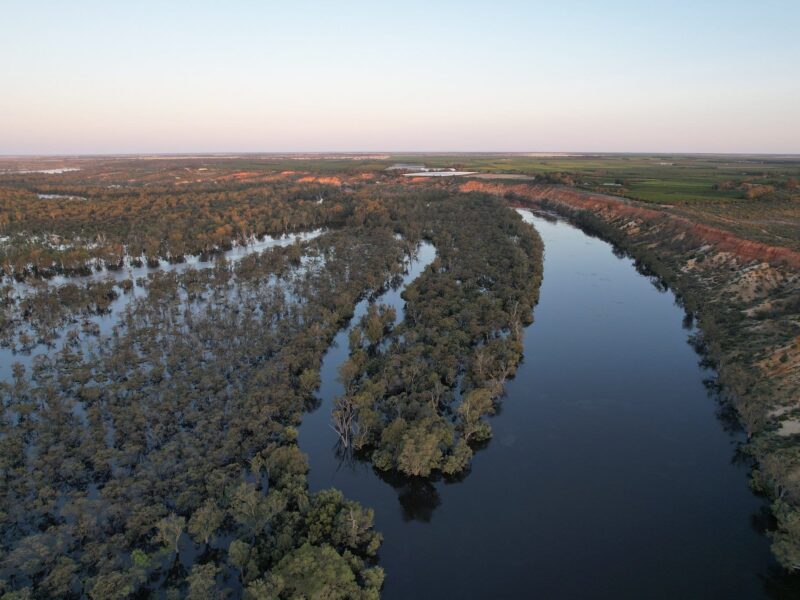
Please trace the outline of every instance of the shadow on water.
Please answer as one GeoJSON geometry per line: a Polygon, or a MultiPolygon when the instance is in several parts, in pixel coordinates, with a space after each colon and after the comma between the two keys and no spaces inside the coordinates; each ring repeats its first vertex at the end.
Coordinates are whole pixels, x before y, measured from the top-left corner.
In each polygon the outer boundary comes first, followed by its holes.
{"type": "Polygon", "coordinates": [[[376,475],[384,482],[393,488],[397,494],[401,510],[402,519],[406,522],[415,521],[426,523],[430,522],[434,512],[441,503],[441,499],[435,485],[431,480],[415,477],[408,477],[398,473],[383,473],[376,471],[376,475]]]}
{"type": "MultiPolygon", "coordinates": [[[[545,242],[544,281],[534,323],[525,330],[525,359],[508,385],[501,409],[491,420],[494,439],[474,457],[470,471],[458,479],[418,479],[377,472],[367,461],[338,453],[330,419],[333,398],[342,393],[336,371],[348,354],[347,329],[340,331],[322,363],[319,407],[305,416],[298,442],[309,458],[309,486],[313,490],[335,487],[375,511],[375,527],[385,535],[379,559],[387,574],[383,598],[436,597],[481,598],[798,598],[797,577],[787,576],[774,562],[765,533],[773,526],[766,501],[748,490],[749,457],[739,449],[746,439],[729,407],[719,399],[712,371],[687,341],[695,326],[668,290],[625,255],[563,222],[526,213],[522,217],[536,227],[545,242]]],[[[427,251],[432,261],[432,248],[420,253],[420,259],[403,279],[405,286],[419,274],[427,251]]],[[[379,298],[402,312],[401,287],[379,298]]],[[[353,323],[366,311],[366,300],[356,307],[353,323]]]]}

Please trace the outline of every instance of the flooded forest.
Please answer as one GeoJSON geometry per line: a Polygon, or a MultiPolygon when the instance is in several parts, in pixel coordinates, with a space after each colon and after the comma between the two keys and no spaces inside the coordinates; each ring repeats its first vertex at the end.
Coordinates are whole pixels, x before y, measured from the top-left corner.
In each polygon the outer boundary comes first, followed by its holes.
{"type": "Polygon", "coordinates": [[[531,321],[541,279],[542,243],[533,229],[495,197],[386,189],[379,199],[366,190],[282,181],[241,189],[209,184],[178,196],[157,186],[132,189],[75,185],[64,193],[4,189],[2,298],[0,319],[2,376],[2,569],[4,598],[49,597],[123,598],[128,597],[377,598],[385,577],[378,558],[381,541],[372,510],[334,489],[309,490],[307,458],[298,446],[298,431],[306,412],[317,406],[322,358],[337,333],[348,326],[349,357],[337,368],[343,388],[326,420],[337,438],[332,452],[369,461],[376,470],[408,477],[465,476],[475,450],[492,436],[488,420],[522,357],[521,331],[531,321]],[[403,314],[380,298],[394,291],[402,294],[403,314]],[[427,260],[407,286],[403,280],[422,254],[427,260]]]}
{"type": "Polygon", "coordinates": [[[795,277],[760,283],[743,304],[733,305],[719,282],[738,273],[704,240],[667,229],[666,220],[620,202],[614,210],[559,187],[541,188],[527,174],[490,184],[470,170],[433,170],[431,177],[353,159],[155,158],[12,162],[0,174],[0,596],[3,600],[140,598],[351,599],[430,597],[698,597],[790,598],[800,587],[792,572],[800,554],[796,487],[783,470],[792,445],[767,444],[764,409],[737,399],[760,387],[745,377],[752,364],[729,358],[743,345],[732,337],[768,292],[774,300],[747,347],[791,344],[795,277]],[[699,288],[700,271],[718,287],[699,288]]]}

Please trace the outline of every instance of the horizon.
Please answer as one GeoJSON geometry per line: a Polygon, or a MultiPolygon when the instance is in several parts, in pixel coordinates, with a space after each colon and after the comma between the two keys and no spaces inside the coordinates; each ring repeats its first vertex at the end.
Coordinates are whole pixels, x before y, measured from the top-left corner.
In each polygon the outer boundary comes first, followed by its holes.
{"type": "Polygon", "coordinates": [[[337,159],[342,157],[367,158],[378,160],[386,160],[400,156],[493,156],[526,156],[547,158],[568,157],[613,156],[671,156],[694,157],[739,157],[800,158],[800,152],[697,152],[675,151],[554,151],[538,150],[516,151],[471,150],[451,151],[414,151],[368,150],[342,151],[336,150],[323,150],[319,151],[219,151],[155,152],[88,153],[18,154],[0,154],[1,160],[28,159],[78,159],[162,157],[167,158],[202,158],[209,157],[218,158],[251,156],[255,157],[276,158],[291,156],[305,156],[337,159]]]}
{"type": "Polygon", "coordinates": [[[600,5],[584,0],[558,4],[504,0],[489,8],[478,2],[428,4],[411,0],[398,7],[356,0],[335,6],[307,1],[286,5],[258,4],[237,0],[222,7],[210,2],[120,5],[90,0],[73,3],[9,1],[0,24],[0,52],[9,57],[0,68],[5,89],[0,101],[0,156],[262,153],[389,152],[370,148],[397,148],[391,153],[519,152],[790,155],[800,153],[800,80],[793,76],[800,53],[800,6],[787,0],[758,4],[709,0],[701,5],[613,0],[600,5]]]}

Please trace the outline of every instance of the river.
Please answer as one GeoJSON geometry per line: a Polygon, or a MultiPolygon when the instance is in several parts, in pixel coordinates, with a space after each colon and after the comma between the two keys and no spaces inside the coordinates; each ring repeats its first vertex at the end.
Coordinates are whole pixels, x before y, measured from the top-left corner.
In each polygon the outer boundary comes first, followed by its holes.
{"type": "MultiPolygon", "coordinates": [[[[781,596],[774,588],[776,567],[763,531],[767,506],[747,488],[748,465],[736,455],[744,436],[720,417],[720,406],[703,383],[714,375],[699,365],[699,358],[690,345],[682,311],[671,292],[660,290],[627,259],[616,256],[611,246],[567,224],[520,212],[538,230],[545,243],[544,280],[534,322],[524,333],[525,361],[507,387],[501,409],[491,420],[494,435],[488,446],[475,454],[470,472],[459,481],[423,481],[379,476],[366,462],[342,463],[335,453],[336,434],[329,428],[332,399],[341,392],[336,370],[347,355],[347,330],[341,331],[323,360],[319,407],[306,416],[300,430],[300,448],[309,455],[311,490],[337,486],[345,495],[375,510],[375,527],[385,535],[378,557],[387,574],[383,598],[756,598],[781,596]]],[[[404,280],[406,284],[420,272],[433,249],[425,249],[404,280]]],[[[403,308],[398,290],[380,301],[403,308]]],[[[366,300],[357,306],[356,319],[367,308],[366,300]]]]}

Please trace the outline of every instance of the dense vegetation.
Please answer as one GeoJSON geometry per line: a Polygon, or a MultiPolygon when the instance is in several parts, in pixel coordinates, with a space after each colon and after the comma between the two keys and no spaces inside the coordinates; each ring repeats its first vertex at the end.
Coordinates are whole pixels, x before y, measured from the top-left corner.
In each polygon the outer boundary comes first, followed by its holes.
{"type": "Polygon", "coordinates": [[[0,246],[0,265],[5,273],[20,278],[30,274],[47,276],[58,273],[86,274],[93,263],[121,269],[126,259],[157,265],[159,258],[180,262],[187,255],[211,254],[231,247],[231,243],[245,243],[268,234],[278,234],[342,224],[352,212],[352,203],[334,187],[273,182],[256,188],[237,190],[175,192],[169,188],[126,191],[78,187],[76,194],[86,195],[87,200],[63,199],[40,199],[34,193],[0,189],[0,231],[8,238],[0,246]]]}
{"type": "Polygon", "coordinates": [[[297,427],[317,388],[322,355],[361,297],[377,294],[397,277],[422,238],[436,245],[438,259],[406,292],[408,310],[402,323],[376,305],[355,331],[345,403],[359,399],[352,423],[357,451],[371,450],[377,467],[419,475],[462,472],[468,465],[472,446],[490,436],[485,420],[521,357],[520,328],[530,320],[541,277],[541,243],[510,209],[492,197],[453,198],[446,194],[387,186],[378,200],[369,186],[347,188],[311,183],[255,186],[240,191],[102,195],[88,201],[31,199],[22,192],[7,202],[18,203],[5,231],[13,238],[5,253],[22,261],[10,267],[15,276],[84,271],[98,257],[110,268],[122,256],[167,257],[177,262],[183,253],[206,252],[213,261],[182,269],[154,268],[145,277],[47,281],[34,277],[3,283],[3,356],[14,362],[8,380],[1,382],[0,461],[2,540],[0,555],[0,592],[4,598],[51,597],[126,598],[131,597],[374,598],[384,581],[376,554],[381,538],[372,528],[373,512],[329,489],[310,494],[306,480],[307,462],[296,443],[297,427]],[[249,254],[233,264],[218,251],[261,235],[322,226],[330,229],[311,241],[249,254]],[[70,254],[72,247],[55,247],[52,255],[40,253],[41,244],[17,245],[12,236],[24,233],[96,240],[95,254],[70,254]]]}
{"type": "Polygon", "coordinates": [[[155,273],[148,279],[146,297],[130,306],[113,335],[87,348],[78,337],[55,355],[35,360],[30,374],[17,364],[12,382],[3,383],[2,458],[3,582],[9,598],[32,591],[36,597],[127,597],[147,588],[203,599],[224,588],[256,598],[322,594],[328,597],[374,597],[382,582],[381,570],[370,565],[381,538],[371,529],[372,513],[330,491],[309,495],[305,482],[306,461],[295,445],[297,423],[316,386],[320,357],[363,290],[379,288],[402,263],[403,251],[389,229],[373,228],[326,235],[309,247],[302,258],[290,248],[252,255],[233,268],[224,262],[210,269],[155,273]]]}
{"type": "Polygon", "coordinates": [[[474,444],[486,441],[492,433],[483,417],[493,412],[507,378],[513,375],[522,356],[521,328],[530,322],[541,279],[541,240],[519,217],[489,197],[448,198],[431,206],[424,233],[437,247],[437,256],[432,265],[403,293],[407,303],[403,323],[392,329],[392,313],[373,307],[350,335],[351,357],[340,369],[346,392],[337,402],[337,426],[344,442],[359,452],[369,454],[377,469],[398,470],[408,475],[427,476],[436,470],[451,475],[467,468],[474,444]]]}
{"type": "Polygon", "coordinates": [[[486,175],[511,174],[535,177],[538,182],[562,184],[666,206],[672,211],[755,240],[800,250],[800,161],[797,157],[702,155],[595,155],[458,154],[454,155],[247,156],[241,157],[59,159],[0,162],[0,264],[5,271],[18,273],[30,266],[44,271],[79,268],[88,257],[116,263],[123,255],[166,258],[212,251],[249,236],[340,224],[351,209],[348,190],[365,184],[405,182],[401,171],[386,171],[393,163],[415,163],[434,168],[457,168],[486,175]],[[87,201],[65,198],[39,199],[37,193],[81,197],[87,201]],[[57,174],[34,172],[58,167],[81,169],[57,174]],[[324,198],[320,208],[313,204],[324,198]]]}
{"type": "Polygon", "coordinates": [[[800,468],[797,375],[800,371],[797,271],[788,263],[763,266],[755,249],[738,259],[735,248],[717,252],[703,233],[674,223],[704,223],[737,234],[743,247],[753,239],[784,250],[800,248],[800,164],[794,158],[764,157],[442,155],[434,156],[58,160],[55,165],[27,161],[21,170],[78,166],[81,170],[55,174],[0,172],[0,347],[20,365],[3,365],[0,480],[2,485],[0,572],[7,597],[125,597],[155,591],[166,596],[375,597],[381,585],[371,513],[332,490],[309,494],[295,429],[315,393],[321,356],[358,301],[393,281],[421,239],[435,244],[438,258],[405,290],[405,316],[399,323],[389,308],[374,304],[350,335],[350,357],[340,371],[346,394],[336,400],[335,422],[345,450],[355,452],[385,473],[425,477],[466,472],[473,451],[492,435],[487,421],[521,358],[520,329],[530,320],[541,277],[541,242],[497,197],[458,194],[464,179],[415,181],[385,168],[394,161],[533,177],[537,180],[644,200],[657,218],[572,208],[563,202],[543,203],[617,245],[677,293],[703,330],[696,344],[720,370],[719,383],[752,439],[746,448],[758,462],[752,485],[773,498],[778,525],[773,535],[775,554],[789,570],[800,567],[800,468]],[[319,229],[328,231],[312,242],[250,255],[235,265],[221,260],[179,272],[157,268],[159,259],[179,264],[188,254],[214,260],[225,250],[265,235],[319,229]],[[141,263],[155,268],[140,280],[119,277],[119,270],[141,263]],[[99,272],[117,276],[47,282],[52,275],[99,272]],[[107,335],[96,325],[122,304],[127,307],[107,335]]]}

